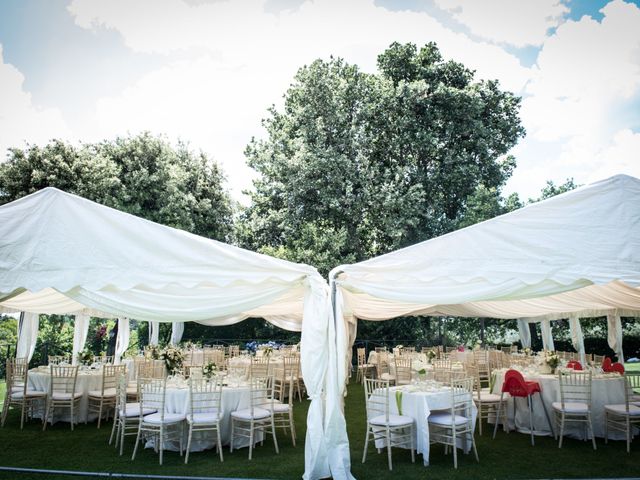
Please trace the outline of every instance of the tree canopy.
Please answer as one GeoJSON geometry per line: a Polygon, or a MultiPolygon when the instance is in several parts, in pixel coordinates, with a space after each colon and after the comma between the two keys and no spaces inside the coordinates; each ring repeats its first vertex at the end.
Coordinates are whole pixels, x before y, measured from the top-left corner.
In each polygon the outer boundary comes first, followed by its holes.
{"type": "Polygon", "coordinates": [[[263,140],[253,140],[246,149],[247,161],[260,175],[251,194],[252,204],[245,212],[238,234],[243,245],[293,260],[311,262],[324,273],[339,263],[358,261],[442,234],[457,228],[467,209],[467,203],[480,187],[498,192],[514,169],[514,160],[506,154],[524,133],[518,115],[520,99],[511,93],[501,90],[497,81],[474,80],[474,72],[457,62],[443,59],[436,45],[431,43],[419,49],[414,45],[394,43],[378,57],[379,74],[368,74],[338,58],[317,61],[300,69],[284,98],[284,110],[270,109],[264,124],[268,136],[263,140]]]}
{"type": "Polygon", "coordinates": [[[144,134],[76,147],[60,140],[53,140],[43,147],[31,145],[24,149],[10,148],[7,161],[0,165],[0,205],[50,186],[73,193],[97,202],[156,222],[220,240],[230,240],[233,229],[232,203],[224,187],[224,177],[218,165],[202,153],[194,153],[181,143],[174,147],[165,139],[144,134]]]}

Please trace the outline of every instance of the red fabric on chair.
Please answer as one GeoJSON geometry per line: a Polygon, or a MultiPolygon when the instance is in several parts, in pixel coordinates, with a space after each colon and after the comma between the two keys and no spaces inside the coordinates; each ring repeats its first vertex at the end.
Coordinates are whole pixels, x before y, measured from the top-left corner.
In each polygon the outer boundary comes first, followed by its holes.
{"type": "Polygon", "coordinates": [[[602,363],[602,370],[605,372],[611,372],[612,370],[612,362],[610,358],[606,356],[602,363]]]}
{"type": "Polygon", "coordinates": [[[580,362],[576,360],[572,360],[568,362],[567,367],[577,371],[581,371],[584,369],[583,368],[580,362]]]}
{"type": "Polygon", "coordinates": [[[620,363],[616,362],[611,365],[611,369],[610,372],[616,372],[620,374],[621,375],[623,375],[625,371],[624,366],[620,363]]]}
{"type": "Polygon", "coordinates": [[[530,396],[534,393],[542,391],[538,382],[529,381],[525,381],[524,378],[520,372],[516,370],[508,370],[505,374],[502,390],[503,393],[508,393],[513,397],[526,397],[530,396]]]}

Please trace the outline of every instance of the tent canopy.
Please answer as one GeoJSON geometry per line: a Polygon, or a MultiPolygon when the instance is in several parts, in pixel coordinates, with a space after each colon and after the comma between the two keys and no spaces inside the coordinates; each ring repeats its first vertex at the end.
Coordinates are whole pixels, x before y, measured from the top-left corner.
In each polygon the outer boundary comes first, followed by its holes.
{"type": "Polygon", "coordinates": [[[290,330],[301,330],[304,296],[310,278],[320,285],[323,281],[315,268],[266,256],[151,222],[52,188],[47,188],[0,207],[0,307],[5,311],[19,311],[46,313],[87,313],[98,316],[125,316],[148,321],[192,321],[220,325],[234,323],[250,316],[262,316],[280,327],[290,330]]]}
{"type": "Polygon", "coordinates": [[[526,318],[533,320],[566,318],[573,315],[640,315],[640,218],[640,180],[624,175],[618,175],[495,218],[361,263],[339,266],[332,274],[341,296],[343,314],[363,319],[380,320],[406,315],[442,315],[505,318],[526,318]]]}

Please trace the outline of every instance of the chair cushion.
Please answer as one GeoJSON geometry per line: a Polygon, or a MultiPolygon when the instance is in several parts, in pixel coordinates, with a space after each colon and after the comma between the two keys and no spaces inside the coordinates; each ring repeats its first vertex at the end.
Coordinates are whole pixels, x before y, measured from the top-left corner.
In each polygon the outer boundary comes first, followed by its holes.
{"type": "Polygon", "coordinates": [[[127,395],[136,395],[138,394],[138,390],[136,385],[135,387],[127,387],[126,390],[127,395]]]}
{"type": "Polygon", "coordinates": [[[154,413],[143,417],[143,422],[148,424],[159,425],[163,423],[166,424],[178,423],[182,421],[186,418],[184,414],[172,413],[164,413],[164,423],[162,420],[162,415],[159,413],[154,413]]]}
{"type": "Polygon", "coordinates": [[[379,377],[383,380],[395,380],[396,377],[395,376],[388,373],[384,373],[379,377]]]}
{"type": "Polygon", "coordinates": [[[448,426],[454,425],[462,425],[467,423],[470,421],[467,417],[456,415],[452,419],[451,413],[435,413],[431,414],[428,418],[428,423],[432,424],[448,426]]]}
{"type": "Polygon", "coordinates": [[[88,396],[91,397],[103,398],[110,397],[115,397],[116,395],[116,389],[114,388],[109,388],[104,390],[104,396],[101,390],[92,390],[88,392],[88,396]]]}
{"type": "MultiPolygon", "coordinates": [[[[138,402],[126,403],[126,414],[121,408],[120,412],[120,416],[126,416],[127,418],[136,417],[140,416],[140,406],[138,402]]],[[[156,412],[157,410],[149,408],[145,408],[143,411],[143,415],[148,415],[156,412]]]]}
{"type": "MultiPolygon", "coordinates": [[[[412,417],[397,415],[389,414],[389,426],[394,427],[413,424],[414,421],[412,417]]],[[[382,426],[386,426],[386,420],[385,415],[380,415],[370,419],[369,422],[371,425],[382,426]]]]}
{"type": "Polygon", "coordinates": [[[51,395],[52,400],[62,400],[60,401],[71,400],[72,398],[76,399],[82,397],[83,393],[81,392],[75,392],[74,394],[68,393],[54,392],[52,396],[51,395]]]}
{"type": "Polygon", "coordinates": [[[579,402],[565,402],[564,407],[564,411],[561,402],[553,402],[552,406],[555,410],[562,411],[566,413],[588,413],[589,409],[587,404],[579,402]]]}
{"type": "Polygon", "coordinates": [[[220,421],[220,414],[216,411],[211,412],[196,413],[187,415],[187,421],[195,425],[203,425],[214,424],[220,421]]]}
{"type": "Polygon", "coordinates": [[[235,411],[231,413],[231,417],[243,420],[260,419],[267,418],[271,416],[271,412],[269,410],[261,408],[254,408],[253,418],[250,409],[244,409],[235,411]]]}
{"type": "MultiPolygon", "coordinates": [[[[613,405],[605,405],[605,410],[609,411],[609,412],[621,415],[626,415],[626,408],[625,404],[615,404],[613,405]]],[[[640,416],[640,406],[629,404],[629,416],[640,416]]]]}
{"type": "MultiPolygon", "coordinates": [[[[27,393],[27,398],[31,397],[36,398],[41,398],[47,396],[46,392],[39,391],[33,390],[27,390],[26,395],[27,393]]],[[[11,396],[12,399],[19,399],[23,398],[24,393],[23,390],[19,390],[12,393],[11,396]]]]}
{"type": "Polygon", "coordinates": [[[272,408],[271,410],[275,413],[285,413],[289,411],[289,404],[275,403],[274,403],[272,408]]]}
{"type": "MultiPolygon", "coordinates": [[[[481,391],[481,396],[479,400],[477,393],[474,393],[473,398],[476,401],[480,401],[480,399],[483,403],[487,402],[485,403],[499,402],[501,397],[501,395],[482,392],[481,391]]],[[[503,399],[506,400],[506,397],[503,399]]]]}

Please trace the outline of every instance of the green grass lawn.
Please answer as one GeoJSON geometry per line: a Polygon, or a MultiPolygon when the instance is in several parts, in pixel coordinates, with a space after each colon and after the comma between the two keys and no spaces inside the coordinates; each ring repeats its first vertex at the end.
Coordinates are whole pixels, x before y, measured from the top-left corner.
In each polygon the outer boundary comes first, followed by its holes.
{"type": "MultiPolygon", "coordinates": [[[[535,447],[530,446],[529,435],[499,432],[494,441],[486,431],[483,437],[475,435],[481,463],[477,464],[471,455],[460,455],[458,471],[454,470],[451,455],[445,456],[442,446],[432,446],[429,467],[422,467],[422,456],[417,456],[415,465],[411,463],[409,452],[398,449],[393,450],[394,471],[388,472],[385,453],[380,455],[370,448],[366,464],[361,463],[365,434],[364,393],[361,384],[350,383],[345,408],[351,450],[352,472],[356,478],[396,479],[524,479],[563,478],[604,478],[640,476],[640,438],[634,441],[630,455],[626,453],[623,441],[612,441],[605,445],[603,439],[598,439],[598,450],[594,452],[589,443],[566,438],[562,449],[558,449],[555,440],[547,437],[537,437],[535,447]]],[[[220,463],[214,451],[193,453],[187,466],[177,453],[165,452],[165,465],[159,467],[157,455],[151,450],[142,450],[134,462],[130,460],[133,440],[129,437],[125,446],[125,455],[119,456],[114,448],[107,445],[111,423],[98,430],[96,424],[80,425],[71,433],[68,424],[60,423],[42,432],[40,422],[30,422],[22,432],[19,428],[19,414],[11,412],[6,426],[0,430],[0,465],[8,466],[101,472],[261,478],[276,479],[300,479],[304,469],[304,447],[303,443],[308,402],[294,404],[299,444],[294,448],[289,438],[282,434],[278,437],[281,448],[280,456],[275,454],[272,443],[267,439],[265,445],[256,449],[252,461],[247,461],[247,450],[243,449],[229,453],[226,448],[224,463],[220,463]]],[[[52,476],[0,472],[0,478],[17,479],[68,480],[75,477],[58,475],[52,476]]]]}

